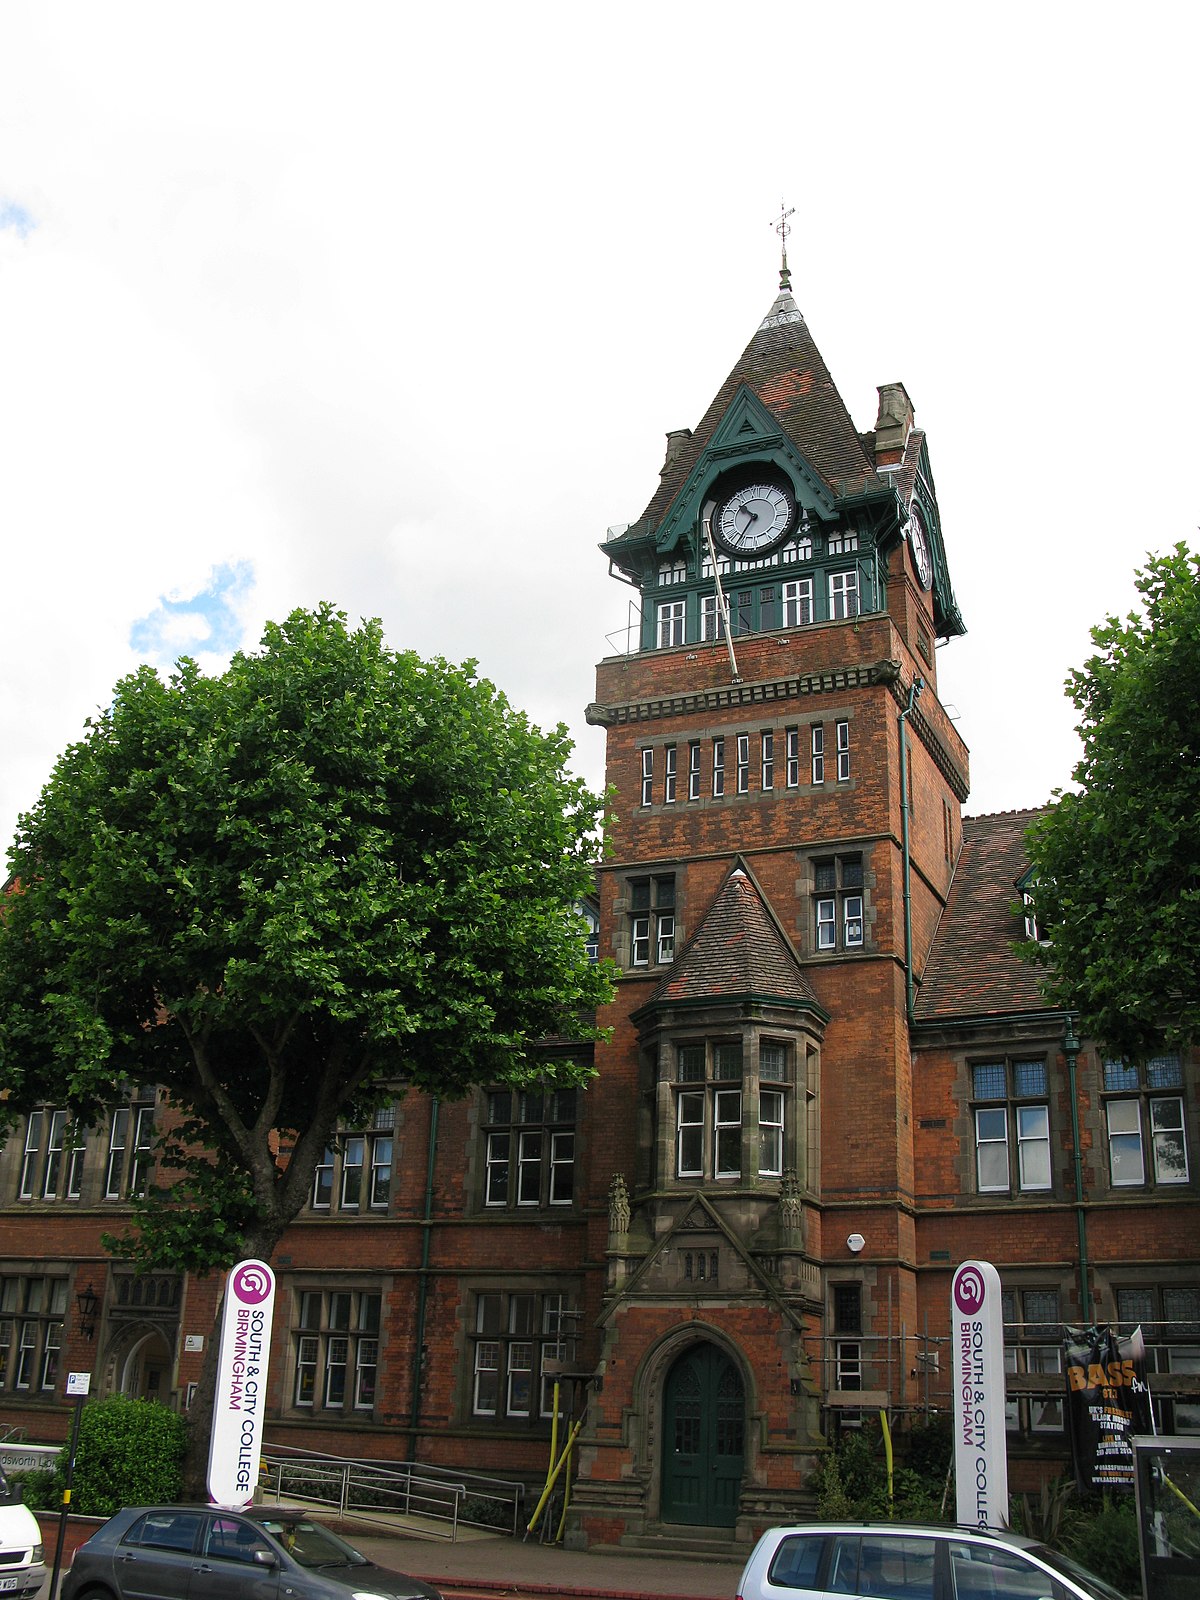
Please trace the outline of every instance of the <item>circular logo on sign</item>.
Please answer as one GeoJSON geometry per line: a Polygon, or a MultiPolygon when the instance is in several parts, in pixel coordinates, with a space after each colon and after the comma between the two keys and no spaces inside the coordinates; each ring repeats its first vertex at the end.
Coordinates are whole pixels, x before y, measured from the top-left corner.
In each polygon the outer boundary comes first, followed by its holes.
{"type": "Polygon", "coordinates": [[[985,1298],[985,1286],[982,1274],[972,1265],[960,1269],[954,1280],[953,1293],[956,1305],[964,1315],[976,1315],[982,1308],[985,1298]]]}
{"type": "Polygon", "coordinates": [[[249,1263],[238,1269],[233,1278],[233,1292],[237,1299],[246,1304],[258,1305],[270,1296],[273,1285],[273,1278],[268,1268],[256,1263],[249,1263]]]}

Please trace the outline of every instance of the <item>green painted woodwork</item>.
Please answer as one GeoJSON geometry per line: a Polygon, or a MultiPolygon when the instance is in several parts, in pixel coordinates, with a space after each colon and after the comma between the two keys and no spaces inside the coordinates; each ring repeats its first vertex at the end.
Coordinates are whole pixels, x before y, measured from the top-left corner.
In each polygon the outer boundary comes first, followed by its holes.
{"type": "Polygon", "coordinates": [[[733,1527],[736,1522],[744,1458],[745,1402],[742,1379],[733,1363],[716,1347],[708,1343],[692,1346],[678,1358],[668,1374],[664,1394],[661,1520],[700,1526],[733,1527]]]}

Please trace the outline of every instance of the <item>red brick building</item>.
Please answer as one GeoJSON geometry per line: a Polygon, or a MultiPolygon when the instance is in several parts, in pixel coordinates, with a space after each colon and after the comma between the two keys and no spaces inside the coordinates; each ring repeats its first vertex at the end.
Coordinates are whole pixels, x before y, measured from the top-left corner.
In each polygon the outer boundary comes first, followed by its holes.
{"type": "MultiPolygon", "coordinates": [[[[1018,959],[1026,813],[963,819],[969,756],[938,697],[936,642],[961,635],[925,437],[902,384],[884,385],[873,430],[856,430],[786,284],[697,428],[671,434],[660,482],[642,515],[603,544],[614,573],[639,591],[641,626],[627,653],[601,662],[590,718],[607,729],[613,846],[600,874],[596,947],[620,972],[587,1093],[489,1091],[449,1105],[412,1094],[337,1141],[279,1255],[269,1435],[277,1442],[540,1479],[546,1468],[555,1369],[591,1374],[568,1536],[578,1543],[661,1536],[682,1525],[728,1540],[809,1505],[807,1481],[825,1437],[881,1405],[898,1421],[949,1408],[948,1289],[953,1265],[975,1255],[996,1263],[1006,1290],[1013,1483],[1064,1457],[1057,1344],[1064,1322],[1140,1322],[1149,1334],[1162,1424],[1200,1430],[1200,1136],[1195,1055],[1112,1063],[1040,999],[1032,971],[1018,959]]],[[[136,1087],[78,1152],[65,1148],[66,1113],[49,1105],[10,1140],[0,1165],[0,1421],[46,1439],[64,1431],[61,1373],[91,1367],[99,1392],[122,1390],[183,1404],[213,1330],[214,1287],[168,1273],[138,1279],[101,1247],[151,1163],[156,1094],[136,1087]]]]}

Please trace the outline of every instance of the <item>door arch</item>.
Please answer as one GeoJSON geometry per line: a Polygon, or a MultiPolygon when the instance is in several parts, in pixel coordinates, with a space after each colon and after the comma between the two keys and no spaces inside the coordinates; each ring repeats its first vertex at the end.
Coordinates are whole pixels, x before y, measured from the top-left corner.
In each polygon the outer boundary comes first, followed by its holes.
{"type": "Polygon", "coordinates": [[[714,1527],[733,1527],[736,1522],[744,1461],[745,1395],[741,1374],[729,1356],[710,1342],[691,1345],[673,1362],[664,1384],[661,1514],[662,1521],[714,1527]]]}

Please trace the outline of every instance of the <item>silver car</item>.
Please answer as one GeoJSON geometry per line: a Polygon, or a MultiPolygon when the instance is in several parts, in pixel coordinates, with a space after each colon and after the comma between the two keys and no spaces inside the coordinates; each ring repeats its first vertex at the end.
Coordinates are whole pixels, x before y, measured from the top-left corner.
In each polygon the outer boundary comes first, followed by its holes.
{"type": "Polygon", "coordinates": [[[1118,1590],[1077,1563],[1033,1539],[1007,1532],[897,1523],[816,1523],[770,1529],[761,1536],[744,1568],[737,1591],[738,1600],[824,1600],[831,1596],[858,1596],[865,1600],[1127,1600],[1118,1590]]]}
{"type": "Polygon", "coordinates": [[[115,1514],[77,1550],[62,1590],[62,1600],[278,1600],[348,1600],[370,1594],[376,1600],[442,1600],[439,1591],[416,1578],[379,1566],[300,1510],[258,1506],[244,1513],[194,1505],[127,1508],[115,1514]]]}

